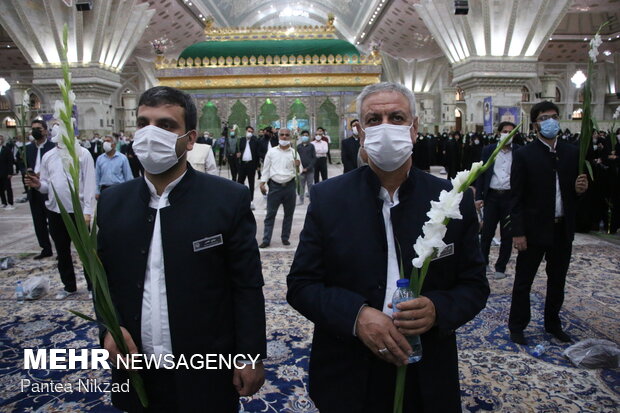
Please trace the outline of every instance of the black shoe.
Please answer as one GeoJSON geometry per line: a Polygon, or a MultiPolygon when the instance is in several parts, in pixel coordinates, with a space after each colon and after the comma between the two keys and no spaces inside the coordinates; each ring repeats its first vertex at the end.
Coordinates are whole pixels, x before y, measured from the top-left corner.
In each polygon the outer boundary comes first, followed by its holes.
{"type": "Polygon", "coordinates": [[[569,335],[564,332],[561,328],[557,328],[555,329],[546,329],[546,331],[552,335],[560,341],[566,343],[572,342],[572,340],[569,335]]]}
{"type": "Polygon", "coordinates": [[[43,250],[39,255],[38,255],[32,258],[34,259],[37,260],[39,260],[43,258],[51,257],[54,254],[51,252],[43,250]]]}
{"type": "Polygon", "coordinates": [[[523,333],[524,332],[510,332],[510,337],[511,341],[517,344],[526,345],[527,345],[527,341],[523,333]]]}
{"type": "Polygon", "coordinates": [[[265,242],[264,242],[260,244],[259,247],[260,248],[265,248],[269,247],[270,244],[265,242]]]}
{"type": "Polygon", "coordinates": [[[287,240],[282,240],[283,245],[288,246],[292,244],[287,240]]]}

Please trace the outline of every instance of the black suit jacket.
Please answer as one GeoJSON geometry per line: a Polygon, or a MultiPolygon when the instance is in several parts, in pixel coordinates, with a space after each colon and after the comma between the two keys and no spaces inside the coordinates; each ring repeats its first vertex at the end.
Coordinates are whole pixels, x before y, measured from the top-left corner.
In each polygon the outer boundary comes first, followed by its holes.
{"type": "MultiPolygon", "coordinates": [[[[258,164],[259,154],[259,148],[258,139],[256,136],[252,136],[249,140],[250,149],[252,157],[252,161],[254,164],[258,164]]],[[[248,140],[249,139],[245,137],[241,137],[239,141],[239,151],[241,154],[239,160],[241,163],[243,156],[248,140]]]]}
{"type": "MultiPolygon", "coordinates": [[[[37,158],[37,148],[35,143],[33,142],[26,145],[26,153],[27,167],[30,168],[35,169],[37,158]]],[[[55,144],[48,140],[47,140],[41,149],[41,160],[44,154],[55,147],[55,144]]]]}
{"type": "Polygon", "coordinates": [[[553,230],[555,214],[556,169],[558,174],[564,214],[564,222],[567,239],[571,241],[574,237],[577,194],[575,190],[575,182],[578,175],[578,167],[579,149],[573,145],[557,139],[556,153],[551,153],[548,147],[537,138],[535,141],[514,153],[511,171],[511,217],[512,233],[513,237],[526,236],[528,244],[550,246],[553,241],[553,230]]]}
{"type": "Polygon", "coordinates": [[[357,161],[358,153],[360,146],[359,139],[355,139],[352,135],[351,137],[347,138],[342,141],[341,156],[344,168],[344,173],[348,172],[357,168],[357,161]]]}
{"type": "MultiPolygon", "coordinates": [[[[493,175],[494,161],[485,172],[481,175],[480,175],[476,181],[476,200],[485,200],[489,190],[491,180],[493,175]]],[[[481,160],[484,164],[488,161],[490,157],[497,147],[497,143],[484,147],[481,160]]],[[[514,144],[513,142],[512,146],[513,156],[514,160],[514,152],[520,148],[520,145],[514,144]]]]}
{"type": "Polygon", "coordinates": [[[14,168],[15,160],[13,154],[13,148],[9,143],[4,145],[0,146],[0,177],[5,178],[9,175],[14,175],[14,168]]]}
{"type": "MultiPolygon", "coordinates": [[[[379,199],[380,181],[369,167],[365,166],[314,186],[311,190],[311,199],[296,255],[289,275],[287,299],[292,306],[315,324],[310,365],[310,395],[321,412],[357,412],[362,411],[368,392],[385,401],[386,411],[391,411],[396,367],[381,361],[352,333],[359,310],[363,304],[382,310],[386,288],[387,270],[387,243],[382,211],[383,201],[379,199]],[[380,386],[370,388],[368,380],[374,377],[380,386]]],[[[448,244],[454,243],[454,254],[432,262],[421,294],[434,301],[437,317],[436,326],[422,336],[424,356],[421,361],[408,367],[408,394],[414,393],[413,386],[423,395],[425,404],[441,412],[459,411],[460,397],[455,330],[476,316],[485,306],[489,291],[477,235],[478,227],[472,195],[468,190],[461,204],[462,220],[451,220],[444,241],[448,244]]],[[[401,249],[405,276],[410,276],[414,256],[413,245],[421,232],[431,200],[437,200],[442,189],[450,190],[450,183],[414,168],[399,189],[400,203],[391,210],[395,237],[401,249]]]]}
{"type": "MultiPolygon", "coordinates": [[[[173,354],[177,357],[182,354],[188,358],[194,354],[260,354],[263,359],[266,353],[265,318],[261,264],[255,236],[256,226],[250,207],[250,196],[247,188],[231,181],[194,171],[188,164],[188,171],[169,196],[170,205],[160,210],[161,230],[164,255],[168,309],[173,354]],[[220,235],[224,243],[205,249],[196,248],[195,241],[220,235]]],[[[106,271],[110,292],[122,325],[129,331],[141,352],[141,310],[147,259],[157,211],[149,207],[150,193],[143,178],[113,186],[101,194],[98,204],[98,252],[106,271]]],[[[180,411],[203,411],[207,405],[211,411],[225,411],[239,397],[232,383],[232,370],[205,370],[175,370],[176,392],[182,403],[180,411]]],[[[139,402],[134,394],[114,393],[113,401],[118,408],[129,410],[139,402]]],[[[125,371],[113,370],[113,380],[126,381],[125,371]]]]}

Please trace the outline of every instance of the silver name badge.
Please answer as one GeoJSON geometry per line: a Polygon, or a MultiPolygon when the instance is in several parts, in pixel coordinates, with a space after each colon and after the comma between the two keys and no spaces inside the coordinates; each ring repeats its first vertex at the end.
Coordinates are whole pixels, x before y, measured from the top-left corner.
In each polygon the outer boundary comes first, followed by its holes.
{"type": "Polygon", "coordinates": [[[438,256],[432,260],[432,261],[446,257],[454,254],[454,243],[450,243],[452,244],[448,244],[438,256]]]}
{"type": "Polygon", "coordinates": [[[198,252],[210,248],[221,245],[223,244],[223,240],[222,233],[214,236],[204,238],[193,242],[193,252],[198,252]]]}

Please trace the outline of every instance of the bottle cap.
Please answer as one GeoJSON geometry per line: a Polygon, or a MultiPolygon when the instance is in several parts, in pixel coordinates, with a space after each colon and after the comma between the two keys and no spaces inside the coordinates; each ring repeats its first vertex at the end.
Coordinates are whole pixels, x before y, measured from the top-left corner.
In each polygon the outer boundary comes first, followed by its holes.
{"type": "Polygon", "coordinates": [[[408,279],[401,279],[397,280],[397,284],[396,282],[398,288],[408,288],[410,284],[410,280],[408,279]]]}

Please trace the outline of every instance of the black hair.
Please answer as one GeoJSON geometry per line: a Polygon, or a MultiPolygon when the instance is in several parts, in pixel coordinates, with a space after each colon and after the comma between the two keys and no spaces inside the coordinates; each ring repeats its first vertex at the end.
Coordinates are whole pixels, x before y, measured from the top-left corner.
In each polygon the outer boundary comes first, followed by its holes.
{"type": "Polygon", "coordinates": [[[157,86],[147,90],[141,95],[138,103],[138,107],[141,106],[157,107],[165,104],[169,104],[181,106],[184,110],[185,132],[188,132],[194,129],[197,123],[197,110],[191,96],[177,89],[165,86],[157,86]]]}
{"type": "Polygon", "coordinates": [[[501,133],[501,132],[505,126],[512,126],[514,130],[516,127],[516,126],[513,122],[505,121],[503,122],[501,122],[498,126],[497,131],[501,133]]]}
{"type": "Polygon", "coordinates": [[[32,124],[37,123],[41,124],[43,129],[45,130],[49,130],[48,129],[47,123],[43,120],[38,120],[36,119],[31,122],[31,127],[32,125],[32,124]]]}
{"type": "Polygon", "coordinates": [[[304,134],[305,133],[309,135],[310,134],[309,130],[302,130],[300,134],[304,134]]]}
{"type": "Polygon", "coordinates": [[[316,131],[317,130],[318,132],[319,129],[323,131],[324,133],[325,131],[326,130],[322,127],[317,127],[316,131]]]}
{"type": "Polygon", "coordinates": [[[553,110],[559,115],[560,112],[558,106],[552,102],[548,101],[542,101],[533,106],[530,112],[530,119],[532,123],[535,123],[540,113],[548,111],[553,110]]]}
{"type": "Polygon", "coordinates": [[[246,128],[246,132],[248,129],[252,129],[254,132],[254,127],[251,126],[251,125],[247,125],[249,126],[246,126],[245,130],[246,128]]]}
{"type": "Polygon", "coordinates": [[[357,122],[359,122],[359,119],[352,119],[354,120],[350,121],[350,127],[352,128],[354,123],[357,122]]]}

